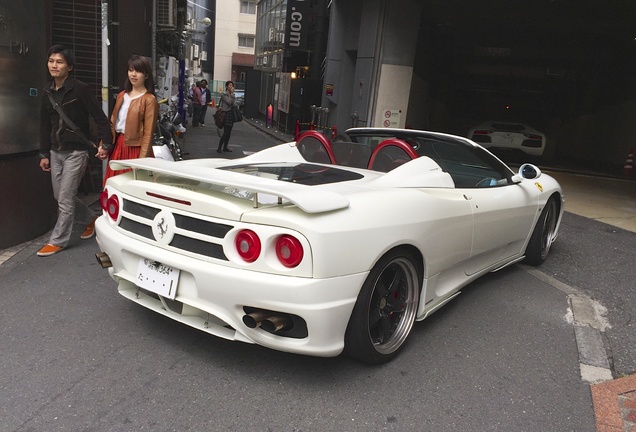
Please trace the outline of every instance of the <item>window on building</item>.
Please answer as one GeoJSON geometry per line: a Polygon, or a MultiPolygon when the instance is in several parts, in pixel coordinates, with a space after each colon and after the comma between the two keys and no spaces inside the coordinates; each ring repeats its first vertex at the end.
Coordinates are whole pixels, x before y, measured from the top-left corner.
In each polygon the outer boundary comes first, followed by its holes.
{"type": "Polygon", "coordinates": [[[255,36],[253,35],[239,35],[239,44],[238,42],[239,47],[248,48],[254,48],[255,44],[255,36]]]}
{"type": "Polygon", "coordinates": [[[256,13],[256,4],[255,2],[247,1],[241,1],[240,12],[240,13],[244,14],[248,14],[255,15],[256,13]]]}

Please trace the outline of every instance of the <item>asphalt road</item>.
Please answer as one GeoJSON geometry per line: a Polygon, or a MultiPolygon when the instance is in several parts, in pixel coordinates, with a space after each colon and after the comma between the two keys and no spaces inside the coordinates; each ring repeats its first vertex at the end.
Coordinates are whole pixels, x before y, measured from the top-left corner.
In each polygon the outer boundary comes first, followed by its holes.
{"type": "Polygon", "coordinates": [[[226,431],[459,431],[594,431],[595,425],[589,386],[580,378],[574,329],[566,318],[568,306],[566,295],[517,266],[490,275],[466,288],[455,300],[428,319],[416,325],[406,350],[392,363],[372,368],[343,357],[323,359],[281,353],[252,345],[222,340],[162,317],[119,296],[113,282],[92,257],[98,249],[94,240],[78,241],[62,253],[46,258],[36,257],[37,242],[22,250],[0,269],[3,282],[0,292],[2,341],[0,429],[11,431],[199,431],[203,430],[226,431]]]}
{"type": "MultiPolygon", "coordinates": [[[[10,431],[328,431],[595,431],[595,422],[589,384],[581,379],[575,326],[571,322],[568,295],[519,265],[486,276],[465,288],[460,296],[425,321],[416,324],[406,349],[391,363],[374,368],[342,357],[324,359],[287,354],[244,343],[224,341],[162,317],[117,295],[115,284],[95,261],[96,240],[80,241],[77,227],[76,241],[64,252],[44,259],[34,255],[47,238],[36,239],[0,267],[0,354],[0,429],[10,431]]],[[[636,336],[633,327],[636,234],[566,212],[560,237],[539,272],[591,297],[607,308],[607,316],[612,327],[603,333],[605,347],[617,375],[636,372],[636,336]]],[[[230,145],[236,151],[222,156],[233,157],[276,141],[242,123],[236,126],[230,145]]],[[[185,148],[196,156],[215,156],[217,138],[212,128],[194,130],[185,148]]]]}

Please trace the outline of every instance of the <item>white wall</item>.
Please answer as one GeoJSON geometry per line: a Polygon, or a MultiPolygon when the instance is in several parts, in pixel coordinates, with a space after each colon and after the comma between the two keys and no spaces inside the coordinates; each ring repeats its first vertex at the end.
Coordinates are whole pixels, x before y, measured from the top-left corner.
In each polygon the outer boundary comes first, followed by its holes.
{"type": "Polygon", "coordinates": [[[377,100],[374,121],[372,126],[377,127],[393,127],[404,128],[405,126],[413,68],[410,66],[401,66],[397,65],[381,64],[380,77],[377,92],[377,100]]]}
{"type": "Polygon", "coordinates": [[[226,81],[232,78],[232,53],[251,54],[255,53],[254,48],[244,48],[238,46],[238,34],[256,35],[256,14],[241,14],[240,11],[241,0],[217,0],[215,43],[214,80],[226,81]]]}

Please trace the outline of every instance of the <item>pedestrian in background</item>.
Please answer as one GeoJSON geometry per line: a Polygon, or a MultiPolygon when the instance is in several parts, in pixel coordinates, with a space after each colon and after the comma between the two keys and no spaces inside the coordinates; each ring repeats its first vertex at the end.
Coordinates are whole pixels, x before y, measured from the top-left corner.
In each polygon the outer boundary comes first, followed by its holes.
{"type": "MultiPolygon", "coordinates": [[[[218,153],[225,152],[229,152],[233,151],[227,147],[230,139],[234,121],[234,113],[233,109],[236,104],[234,92],[234,83],[230,81],[225,82],[226,91],[221,96],[218,109],[222,109],[225,114],[225,120],[223,129],[223,133],[220,139],[217,151],[218,153]]],[[[221,130],[217,129],[219,136],[221,130]]]]}
{"type": "Polygon", "coordinates": [[[188,117],[192,117],[193,113],[193,95],[194,89],[197,85],[193,83],[190,88],[189,88],[187,93],[188,103],[188,117]]]}
{"type": "MultiPolygon", "coordinates": [[[[108,160],[119,160],[149,157],[153,157],[152,144],[159,111],[159,105],[154,93],[154,81],[151,64],[146,57],[133,55],[128,62],[128,78],[125,83],[124,88],[118,95],[111,116],[112,132],[115,137],[115,146],[108,160]]],[[[131,170],[112,170],[109,164],[106,170],[104,181],[104,186],[108,178],[131,170]]]]}
{"type": "Polygon", "coordinates": [[[202,110],[202,94],[200,86],[201,82],[197,81],[195,86],[193,89],[193,98],[192,102],[193,104],[193,108],[192,127],[198,127],[200,123],[201,114],[202,110]]]}
{"type": "Polygon", "coordinates": [[[94,227],[95,214],[76,195],[89,159],[89,151],[95,151],[90,142],[89,116],[93,118],[96,123],[101,144],[98,154],[107,154],[112,148],[112,135],[109,122],[96,98],[86,84],[69,75],[75,68],[75,57],[73,51],[63,45],[55,44],[48,51],[48,70],[52,79],[44,90],[40,116],[40,169],[51,174],[53,193],[58,205],[58,217],[48,243],[37,252],[37,256],[51,256],[69,245],[76,210],[82,211],[84,219],[88,224],[81,236],[82,240],[90,238],[95,234],[94,227]]]}
{"type": "Polygon", "coordinates": [[[207,86],[208,84],[207,80],[203,79],[200,86],[202,95],[202,110],[200,120],[200,124],[203,128],[205,125],[205,120],[207,112],[208,105],[211,101],[211,92],[207,86]]]}

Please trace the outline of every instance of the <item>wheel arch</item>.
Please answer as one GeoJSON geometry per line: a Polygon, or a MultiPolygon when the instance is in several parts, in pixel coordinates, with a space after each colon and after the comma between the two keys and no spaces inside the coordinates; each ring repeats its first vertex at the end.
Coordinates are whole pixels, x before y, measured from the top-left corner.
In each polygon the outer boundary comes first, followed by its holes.
{"type": "Polygon", "coordinates": [[[531,231],[526,244],[524,254],[524,262],[534,266],[541,265],[547,257],[552,244],[556,239],[558,235],[559,227],[563,213],[563,202],[562,197],[559,191],[554,191],[546,200],[540,208],[539,216],[531,231]],[[551,217],[552,212],[557,214],[551,217]]]}
{"type": "Polygon", "coordinates": [[[405,344],[412,327],[416,320],[420,302],[424,273],[424,265],[423,256],[418,248],[408,243],[392,246],[380,254],[365,282],[349,319],[345,336],[344,354],[368,364],[379,364],[389,361],[397,355],[405,344]],[[376,287],[380,287],[384,284],[380,281],[386,271],[390,274],[396,270],[404,275],[404,293],[406,298],[398,296],[398,291],[393,291],[387,296],[390,291],[376,291],[376,287]],[[391,321],[396,327],[390,330],[382,324],[377,324],[378,320],[391,321]],[[400,315],[405,314],[397,321],[393,321],[393,311],[400,315]],[[408,295],[417,296],[417,301],[408,302],[408,295]],[[413,278],[417,279],[417,285],[408,285],[414,282],[413,278]],[[389,338],[384,339],[386,332],[390,332],[389,338]],[[372,318],[371,310],[377,318],[372,318]],[[392,305],[397,308],[391,309],[392,305]]]}
{"type": "MultiPolygon", "coordinates": [[[[388,249],[381,254],[373,264],[371,267],[372,268],[386,255],[395,251],[405,251],[412,255],[415,261],[414,264],[416,265],[417,273],[419,279],[420,289],[420,295],[423,284],[424,278],[425,263],[424,256],[421,252],[420,249],[413,245],[408,243],[404,243],[402,244],[396,245],[388,249]]],[[[421,295],[420,300],[421,302],[421,295]]]]}
{"type": "Polygon", "coordinates": [[[563,210],[563,197],[561,193],[559,192],[554,192],[550,197],[550,198],[555,197],[557,204],[559,213],[562,214],[563,210]]]}
{"type": "Polygon", "coordinates": [[[558,228],[560,224],[563,215],[564,203],[563,196],[561,192],[559,191],[554,191],[546,200],[544,204],[544,206],[552,199],[554,199],[556,203],[557,207],[557,212],[558,216],[557,223],[557,234],[558,232],[558,228]]]}

